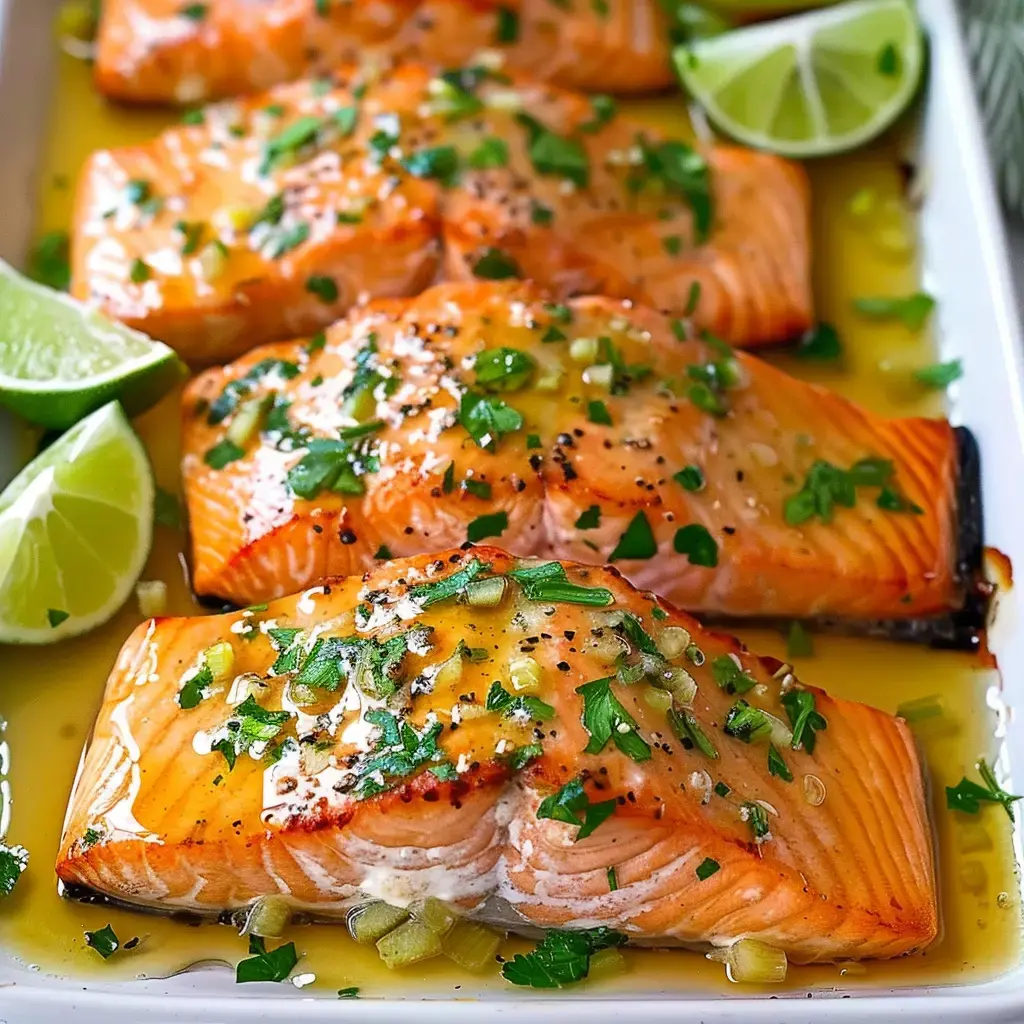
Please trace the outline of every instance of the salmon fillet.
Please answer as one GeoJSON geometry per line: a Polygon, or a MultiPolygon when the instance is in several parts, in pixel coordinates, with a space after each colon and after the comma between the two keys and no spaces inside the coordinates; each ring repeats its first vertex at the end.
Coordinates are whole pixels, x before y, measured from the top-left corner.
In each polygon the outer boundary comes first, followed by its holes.
{"type": "Polygon", "coordinates": [[[674,82],[670,64],[670,24],[657,0],[609,0],[600,6],[584,3],[563,10],[547,0],[424,0],[262,0],[213,0],[202,5],[186,5],[177,0],[104,0],[97,42],[95,74],[98,87],[107,95],[131,102],[189,104],[251,92],[329,70],[351,61],[417,58],[444,67],[461,66],[485,51],[497,53],[510,69],[524,70],[562,86],[605,93],[640,93],[665,88],[674,82]]]}
{"type": "Polygon", "coordinates": [[[701,288],[697,324],[740,346],[782,340],[802,332],[813,321],[809,281],[808,188],[802,169],[782,159],[730,146],[715,146],[700,154],[680,142],[665,140],[579,94],[476,71],[436,78],[422,66],[408,64],[369,80],[352,71],[206,110],[201,123],[169,130],[147,145],[97,152],[87,163],[79,185],[73,238],[73,295],[97,302],[111,315],[169,343],[193,365],[224,361],[265,342],[313,332],[333,321],[361,297],[415,295],[440,274],[450,279],[529,277],[561,296],[589,292],[639,300],[680,315],[701,288]]]}
{"type": "Polygon", "coordinates": [[[378,557],[411,555],[493,536],[516,553],[615,564],[634,582],[694,611],[732,616],[835,617],[853,621],[935,615],[958,606],[964,594],[955,568],[957,453],[953,430],[942,420],[883,418],[720,343],[690,338],[690,325],[625,302],[593,297],[553,305],[527,284],[438,285],[415,299],[376,303],[356,311],[313,341],[271,345],[193,379],[183,398],[183,473],[192,533],[194,588],[242,605],[284,595],[326,576],[363,572],[378,557]]]}
{"type": "Polygon", "coordinates": [[[468,913],[520,927],[616,927],[634,941],[658,945],[760,938],[801,961],[894,956],[927,946],[937,934],[936,887],[920,765],[907,724],[881,711],[803,687],[785,664],[749,654],[739,643],[627,584],[613,569],[517,561],[498,549],[478,548],[391,562],[360,578],[336,579],[265,607],[200,619],[166,618],[143,623],[125,645],[113,670],[72,800],[56,868],[60,878],[139,905],[213,912],[242,907],[261,894],[282,893],[297,907],[330,917],[367,895],[404,906],[426,895],[457,903],[468,913]],[[573,797],[577,824],[550,816],[567,791],[573,797]],[[696,871],[708,858],[719,867],[709,878],[696,871]]]}

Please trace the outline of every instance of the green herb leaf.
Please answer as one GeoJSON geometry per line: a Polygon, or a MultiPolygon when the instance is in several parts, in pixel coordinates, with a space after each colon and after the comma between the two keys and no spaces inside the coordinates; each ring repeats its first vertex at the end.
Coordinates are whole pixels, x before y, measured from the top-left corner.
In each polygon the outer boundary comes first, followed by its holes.
{"type": "Polygon", "coordinates": [[[836,360],[842,357],[843,352],[841,340],[835,328],[829,323],[821,322],[804,333],[797,344],[795,354],[798,358],[816,361],[829,361],[836,360]]]}
{"type": "Polygon", "coordinates": [[[561,177],[570,181],[580,188],[586,188],[589,181],[589,158],[586,150],[578,140],[557,135],[529,115],[520,113],[516,118],[528,131],[528,154],[535,169],[539,174],[561,177]]]}
{"type": "Polygon", "coordinates": [[[559,931],[548,931],[534,950],[526,954],[518,954],[502,965],[502,976],[513,985],[543,989],[554,989],[583,980],[588,974],[592,955],[602,949],[626,945],[626,936],[603,927],[589,930],[559,931]]]}
{"type": "Polygon", "coordinates": [[[876,501],[877,507],[885,511],[899,513],[909,513],[919,515],[923,515],[925,510],[890,487],[886,486],[881,489],[876,501]]]}
{"type": "Polygon", "coordinates": [[[342,999],[359,998],[360,988],[355,986],[338,990],[338,998],[342,999]]]}
{"type": "Polygon", "coordinates": [[[613,799],[593,804],[583,789],[583,780],[578,778],[567,783],[554,794],[544,799],[538,808],[536,815],[538,819],[551,819],[561,821],[579,828],[574,841],[578,842],[592,834],[600,825],[615,813],[617,801],[613,799]]]}
{"type": "Polygon", "coordinates": [[[752,832],[757,843],[770,836],[770,829],[767,812],[760,804],[753,802],[744,802],[741,806],[741,816],[744,817],[752,832]]]}
{"type": "Polygon", "coordinates": [[[625,530],[620,537],[616,546],[609,556],[609,563],[621,559],[649,559],[657,553],[657,544],[645,512],[641,510],[637,512],[625,530]]]}
{"type": "Polygon", "coordinates": [[[267,358],[256,363],[242,376],[231,381],[225,386],[218,397],[211,403],[207,412],[207,424],[218,425],[237,409],[241,401],[251,395],[258,385],[269,377],[290,380],[299,375],[300,369],[297,363],[283,359],[267,358]]]}
{"type": "Polygon", "coordinates": [[[710,877],[720,870],[720,864],[712,858],[705,858],[697,867],[695,872],[698,880],[703,881],[710,877]]]}
{"type": "Polygon", "coordinates": [[[63,609],[47,609],[47,619],[48,623],[51,628],[56,628],[70,617],[70,613],[63,609]]]}
{"type": "Polygon", "coordinates": [[[690,564],[699,566],[714,567],[718,565],[718,544],[704,526],[699,524],[689,524],[677,530],[674,539],[674,548],[677,553],[686,555],[690,564]]]}
{"type": "Polygon", "coordinates": [[[268,951],[263,939],[252,934],[249,938],[249,953],[254,955],[238,963],[236,967],[236,983],[263,982],[281,982],[285,980],[297,964],[298,960],[294,942],[287,943],[268,951]]]}
{"type": "Polygon", "coordinates": [[[7,897],[11,895],[19,879],[26,869],[29,861],[29,852],[22,846],[8,846],[0,841],[0,897],[7,897]]]}
{"type": "Polygon", "coordinates": [[[491,280],[501,280],[522,277],[521,270],[516,260],[511,255],[495,247],[487,246],[480,249],[471,269],[476,278],[491,280]]]}
{"type": "Polygon", "coordinates": [[[327,304],[336,302],[339,296],[339,290],[337,284],[333,278],[325,275],[311,275],[306,282],[306,291],[314,295],[327,304]]]}
{"type": "Polygon", "coordinates": [[[651,755],[650,747],[637,731],[637,723],[612,692],[612,678],[608,677],[583,684],[575,689],[583,698],[583,724],[591,738],[585,749],[586,753],[595,754],[600,753],[611,739],[619,750],[636,762],[647,761],[651,755]]]}
{"type": "Polygon", "coordinates": [[[499,137],[488,137],[483,139],[477,148],[471,152],[468,158],[468,163],[471,168],[480,170],[504,167],[508,164],[509,153],[507,143],[499,137]]]}
{"type": "Polygon", "coordinates": [[[421,179],[436,179],[447,185],[453,184],[459,168],[459,155],[455,147],[450,144],[421,149],[402,159],[402,164],[410,174],[421,179]]]}
{"type": "Polygon", "coordinates": [[[792,727],[793,737],[791,744],[792,749],[797,750],[802,746],[809,754],[814,752],[816,741],[816,732],[827,728],[827,720],[815,709],[815,696],[810,691],[799,689],[791,689],[781,696],[781,702],[786,711],[792,727]]]}
{"type": "Polygon", "coordinates": [[[601,425],[611,426],[613,423],[611,415],[603,401],[597,400],[592,400],[588,402],[588,412],[587,417],[590,422],[601,425]]]}
{"type": "Polygon", "coordinates": [[[787,656],[791,658],[812,656],[814,652],[813,639],[801,622],[794,620],[790,626],[787,641],[787,656]]]}
{"type": "Polygon", "coordinates": [[[610,892],[614,892],[618,890],[619,886],[616,871],[614,867],[609,867],[606,872],[606,874],[610,892]]]}
{"type": "Polygon", "coordinates": [[[320,131],[324,125],[323,118],[312,116],[302,116],[277,135],[270,138],[264,148],[263,159],[258,172],[262,175],[268,175],[279,162],[296,154],[302,149],[316,142],[320,131]]]}
{"type": "Polygon", "coordinates": [[[855,298],[853,302],[854,308],[863,315],[869,318],[879,320],[898,320],[911,330],[917,330],[921,328],[936,305],[935,298],[925,293],[919,292],[905,297],[867,297],[855,298]]]}
{"type": "Polygon", "coordinates": [[[467,541],[475,543],[489,537],[500,537],[508,526],[508,517],[505,511],[488,514],[475,518],[467,525],[467,541]]]}
{"type": "Polygon", "coordinates": [[[387,545],[381,544],[373,556],[375,560],[391,560],[394,556],[387,545]]]}
{"type": "Polygon", "coordinates": [[[669,723],[674,733],[686,748],[690,746],[697,749],[706,756],[712,759],[717,759],[719,755],[717,749],[703,730],[696,718],[691,712],[684,710],[680,711],[670,707],[668,714],[669,723]]]}
{"type": "Polygon", "coordinates": [[[85,931],[85,938],[86,945],[97,952],[106,961],[120,948],[120,941],[109,924],[96,931],[85,931]]]}
{"type": "Polygon", "coordinates": [[[964,777],[955,787],[946,787],[947,808],[971,814],[979,814],[981,802],[999,803],[1003,808],[1012,822],[1016,819],[1011,805],[1023,797],[1008,793],[999,785],[991,768],[985,759],[980,759],[975,766],[983,779],[984,787],[964,777]]]}
{"type": "Polygon", "coordinates": [[[575,522],[575,528],[583,530],[596,529],[600,526],[601,510],[599,505],[592,505],[582,512],[575,522]]]}
{"type": "Polygon", "coordinates": [[[177,705],[184,710],[194,709],[207,695],[214,682],[213,674],[204,658],[203,662],[185,679],[176,696],[177,705]]]}
{"type": "MultiPolygon", "coordinates": [[[[692,147],[680,141],[669,141],[651,144],[641,136],[636,140],[644,160],[644,168],[650,179],[659,181],[666,190],[680,193],[689,205],[693,216],[695,240],[699,243],[707,240],[713,220],[710,171],[704,157],[692,147]]],[[[642,178],[638,183],[643,184],[642,178]]]]}
{"type": "Polygon", "coordinates": [[[950,361],[935,364],[914,370],[913,378],[926,387],[938,390],[944,389],[963,376],[962,362],[958,358],[950,361]]]}
{"type": "Polygon", "coordinates": [[[293,671],[297,671],[303,652],[302,640],[305,632],[299,628],[287,628],[281,627],[268,629],[267,634],[272,647],[278,656],[271,668],[271,673],[276,676],[293,671]]]}
{"type": "Polygon", "coordinates": [[[570,582],[563,566],[558,562],[549,562],[512,570],[506,575],[522,586],[526,599],[533,601],[545,601],[567,603],[598,607],[612,603],[613,595],[606,588],[581,586],[570,582]]]}
{"type": "Polygon", "coordinates": [[[899,74],[902,63],[899,51],[894,43],[888,42],[881,50],[878,55],[877,62],[877,69],[880,74],[891,77],[899,74]]]}
{"type": "Polygon", "coordinates": [[[536,696],[528,695],[513,695],[506,690],[499,681],[494,681],[487,694],[486,705],[487,710],[499,712],[503,718],[512,718],[517,716],[521,719],[533,721],[550,721],[555,715],[554,708],[536,696]]]}
{"type": "Polygon", "coordinates": [[[229,769],[233,768],[237,757],[248,752],[252,746],[258,743],[266,743],[275,738],[283,726],[291,718],[287,711],[273,712],[262,708],[250,694],[243,703],[236,708],[226,724],[227,735],[212,747],[222,753],[229,765],[229,769]]]}
{"type": "Polygon", "coordinates": [[[720,655],[711,662],[712,675],[716,684],[730,694],[744,694],[757,684],[756,679],[742,669],[730,655],[720,655]]]}
{"type": "Polygon", "coordinates": [[[366,712],[364,719],[381,728],[381,734],[374,750],[360,759],[357,768],[357,776],[354,792],[357,799],[365,799],[388,790],[432,763],[442,761],[442,755],[437,745],[437,740],[443,728],[442,723],[436,722],[419,732],[408,722],[399,722],[392,713],[379,709],[366,712]]]}
{"type": "Polygon", "coordinates": [[[34,245],[28,264],[28,276],[33,280],[60,291],[67,291],[70,286],[71,273],[70,268],[70,244],[68,231],[53,231],[42,235],[34,245]]]}
{"type": "Polygon", "coordinates": [[[593,118],[579,125],[579,130],[584,132],[591,133],[597,132],[614,118],[617,112],[617,105],[611,96],[598,94],[590,97],[593,114],[593,118]]]}
{"type": "Polygon", "coordinates": [[[204,461],[211,469],[220,470],[231,463],[245,456],[245,450],[229,440],[225,439],[208,449],[204,456],[204,461]]]}
{"type": "Polygon", "coordinates": [[[768,754],[767,758],[769,774],[780,778],[787,782],[793,782],[793,776],[781,754],[773,743],[769,743],[768,754]]]}
{"type": "Polygon", "coordinates": [[[509,7],[499,6],[496,13],[496,42],[503,44],[515,43],[519,37],[519,16],[517,11],[509,7]]]}
{"type": "Polygon", "coordinates": [[[492,497],[492,488],[490,483],[472,478],[467,478],[462,481],[462,489],[471,494],[482,499],[487,500],[492,497]]]}
{"type": "Polygon", "coordinates": [[[381,421],[372,421],[357,427],[345,428],[338,439],[317,438],[305,442],[306,454],[288,471],[285,480],[292,493],[303,499],[312,500],[325,490],[350,495],[361,495],[366,491],[362,477],[367,473],[375,471],[378,465],[371,437],[384,426],[381,421]]]}
{"type": "Polygon", "coordinates": [[[467,431],[479,447],[492,452],[496,450],[498,442],[505,436],[522,428],[524,420],[522,415],[499,398],[467,390],[462,396],[458,412],[458,421],[467,431]]]}
{"type": "Polygon", "coordinates": [[[673,475],[673,479],[681,485],[686,490],[690,492],[697,492],[703,489],[705,483],[705,479],[702,470],[697,465],[688,465],[673,475]]]}
{"type": "Polygon", "coordinates": [[[487,391],[512,391],[519,390],[527,384],[536,367],[535,359],[517,348],[503,347],[485,349],[476,356],[474,367],[477,383],[487,391]]]}

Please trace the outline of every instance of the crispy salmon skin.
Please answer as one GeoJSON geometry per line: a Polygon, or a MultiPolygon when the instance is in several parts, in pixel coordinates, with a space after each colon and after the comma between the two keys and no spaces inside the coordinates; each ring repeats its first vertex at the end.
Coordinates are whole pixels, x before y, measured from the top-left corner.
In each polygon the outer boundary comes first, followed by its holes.
{"type": "Polygon", "coordinates": [[[78,190],[72,254],[73,295],[98,302],[107,313],[171,344],[192,365],[226,361],[263,342],[285,339],[325,327],[360,298],[415,295],[439,276],[453,279],[531,277],[559,297],[589,291],[643,301],[681,316],[700,292],[696,323],[735,344],[752,345],[791,338],[812,324],[807,181],[800,167],[778,158],[727,145],[700,151],[642,128],[604,103],[535,82],[475,69],[436,76],[418,64],[366,77],[353,70],[209,109],[195,123],[169,130],[149,144],[95,153],[84,168],[78,190]]]}
{"type": "Polygon", "coordinates": [[[636,93],[662,89],[674,83],[669,57],[671,22],[658,0],[609,0],[561,8],[545,0],[364,0],[223,0],[189,5],[176,0],[104,0],[97,42],[95,73],[97,86],[108,95],[128,102],[189,104],[251,92],[309,75],[323,73],[350,61],[416,58],[448,68],[468,63],[485,50],[498,55],[507,66],[564,86],[605,93],[636,93]]]}
{"type": "Polygon", "coordinates": [[[695,611],[735,616],[836,617],[849,620],[920,617],[950,610],[963,600],[955,566],[957,453],[953,431],[944,420],[887,420],[753,358],[690,335],[690,325],[626,303],[594,297],[553,304],[528,285],[508,284],[440,285],[416,299],[372,304],[310,341],[267,346],[226,367],[195,378],[183,397],[184,481],[191,525],[195,590],[245,605],[284,595],[327,575],[361,573],[377,558],[408,555],[494,536],[516,553],[618,564],[631,580],[695,611]]]}
{"type": "Polygon", "coordinates": [[[896,956],[926,946],[936,935],[936,891],[920,764],[904,721],[801,685],[786,665],[749,654],[738,643],[630,586],[612,569],[515,560],[498,549],[480,548],[392,562],[360,578],[337,579],[261,608],[207,618],[150,620],[128,640],[112,672],[70,809],[57,867],[60,878],[136,904],[218,912],[276,892],[298,907],[329,915],[368,895],[404,906],[426,895],[441,898],[486,919],[499,911],[514,927],[616,927],[634,941],[664,944],[762,939],[803,961],[896,956]]]}

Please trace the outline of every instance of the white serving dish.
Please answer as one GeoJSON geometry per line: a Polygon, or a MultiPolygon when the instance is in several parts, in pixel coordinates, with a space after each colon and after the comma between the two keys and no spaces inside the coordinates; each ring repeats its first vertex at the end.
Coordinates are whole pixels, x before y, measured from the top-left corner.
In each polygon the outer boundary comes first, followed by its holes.
{"type": "MultiPolygon", "coordinates": [[[[480,1001],[432,999],[422,1001],[364,1000],[339,1005],[336,999],[311,997],[286,986],[254,985],[238,989],[225,971],[201,971],[173,979],[111,983],[42,977],[6,959],[0,948],[0,1024],[43,1024],[72,1019],[78,1024],[136,1024],[140,1021],[223,1022],[352,1020],[371,1022],[411,1019],[420,1024],[453,1024],[528,1017],[537,1024],[584,1018],[591,1024],[642,1017],[646,1022],[679,1021],[812,1024],[835,1020],[962,1021],[969,1017],[979,1022],[1024,1020],[1024,963],[993,982],[972,986],[845,993],[784,993],[777,999],[688,997],[686,992],[585,1000],[567,991],[556,998],[524,998],[518,993],[480,1001]]],[[[920,159],[929,171],[929,186],[921,216],[925,289],[939,297],[938,326],[943,358],[961,358],[966,373],[951,393],[951,417],[974,431],[982,452],[986,542],[1007,554],[1015,565],[1024,565],[1024,532],[1021,518],[1024,490],[1024,357],[1004,231],[995,199],[953,0],[919,0],[918,6],[930,36],[930,85],[921,116],[920,159]]],[[[51,26],[59,0],[0,0],[0,256],[18,264],[29,238],[37,191],[34,172],[47,118],[54,47],[51,26]]],[[[1004,699],[1010,708],[1024,706],[1024,632],[1010,600],[1003,599],[990,641],[1004,677],[1004,699]]],[[[1016,791],[1024,777],[1024,721],[1008,716],[1002,767],[1016,768],[1016,791]]],[[[11,444],[0,450],[0,471],[6,479],[14,470],[11,444]]],[[[11,437],[9,424],[0,421],[0,440],[11,437]]]]}

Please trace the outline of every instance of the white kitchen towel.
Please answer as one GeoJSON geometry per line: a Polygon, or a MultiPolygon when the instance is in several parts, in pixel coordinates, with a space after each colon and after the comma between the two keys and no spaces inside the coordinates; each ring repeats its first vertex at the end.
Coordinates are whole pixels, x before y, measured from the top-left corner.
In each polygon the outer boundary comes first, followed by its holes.
{"type": "Polygon", "coordinates": [[[979,99],[986,126],[989,148],[1000,194],[1008,213],[1024,219],[1024,0],[960,0],[966,39],[973,66],[979,99]]]}

